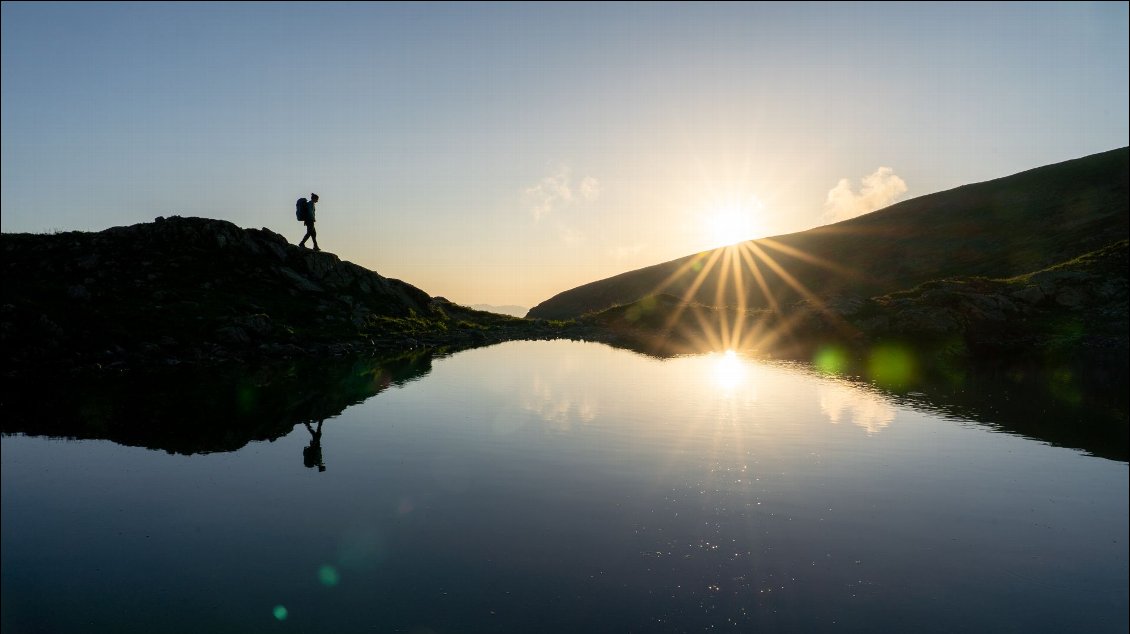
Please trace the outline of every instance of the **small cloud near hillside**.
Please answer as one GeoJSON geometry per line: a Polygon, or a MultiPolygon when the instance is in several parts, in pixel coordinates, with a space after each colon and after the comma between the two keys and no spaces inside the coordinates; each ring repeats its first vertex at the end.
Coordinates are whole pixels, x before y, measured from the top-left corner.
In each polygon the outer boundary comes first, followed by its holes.
{"type": "Polygon", "coordinates": [[[645,245],[638,243],[629,246],[621,245],[609,250],[609,254],[618,262],[619,262],[639,254],[645,249],[645,245]]]}
{"type": "Polygon", "coordinates": [[[853,190],[852,185],[848,179],[842,178],[835,187],[828,192],[824,206],[825,210],[823,218],[826,225],[865,214],[890,205],[900,196],[907,191],[907,184],[888,167],[879,167],[875,172],[863,178],[858,192],[853,190]]]}
{"type": "Polygon", "coordinates": [[[531,212],[536,221],[553,213],[557,209],[571,205],[576,200],[587,202],[595,201],[599,197],[601,190],[600,182],[592,176],[585,176],[578,185],[573,183],[570,169],[566,167],[561,167],[554,173],[544,178],[535,185],[526,188],[524,193],[526,198],[531,206],[531,212]]]}

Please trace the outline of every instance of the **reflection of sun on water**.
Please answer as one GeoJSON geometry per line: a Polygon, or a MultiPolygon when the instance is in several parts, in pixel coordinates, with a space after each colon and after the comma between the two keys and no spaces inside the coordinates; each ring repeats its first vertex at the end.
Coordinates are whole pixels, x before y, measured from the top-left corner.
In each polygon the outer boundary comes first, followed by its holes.
{"type": "Polygon", "coordinates": [[[734,351],[728,350],[714,363],[714,378],[717,385],[727,392],[731,392],[745,381],[746,370],[742,362],[734,351]]]}

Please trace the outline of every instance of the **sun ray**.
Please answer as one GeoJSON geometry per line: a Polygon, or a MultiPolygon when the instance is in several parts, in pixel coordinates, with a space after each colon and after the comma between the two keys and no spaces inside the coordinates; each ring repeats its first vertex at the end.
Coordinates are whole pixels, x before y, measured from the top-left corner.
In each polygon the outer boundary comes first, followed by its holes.
{"type": "MultiPolygon", "coordinates": [[[[739,250],[741,259],[753,276],[772,315],[778,319],[783,317],[780,307],[764,277],[748,243],[744,243],[739,250]]],[[[751,334],[751,338],[765,345],[776,339],[776,334],[771,338],[765,338],[760,335],[768,328],[765,318],[759,320],[754,330],[751,334]]],[[[747,297],[746,308],[749,309],[747,297]]]]}
{"type": "Polygon", "coordinates": [[[741,269],[740,246],[729,253],[730,264],[733,271],[735,291],[738,313],[735,317],[733,329],[731,336],[732,345],[739,347],[745,347],[742,339],[744,324],[748,314],[748,308],[746,300],[746,291],[741,269]]]}
{"type": "Polygon", "coordinates": [[[858,331],[839,315],[828,309],[825,303],[794,277],[770,256],[754,243],[752,247],[756,255],[764,261],[784,281],[831,321],[832,325],[848,336],[854,336],[858,331]]]}
{"type": "Polygon", "coordinates": [[[720,256],[720,250],[714,250],[711,254],[707,262],[702,267],[695,279],[683,294],[682,303],[676,307],[666,325],[667,329],[674,328],[686,307],[697,292],[710,273],[720,256]]]}
{"type": "Polygon", "coordinates": [[[696,349],[718,350],[723,347],[723,343],[719,336],[715,333],[714,325],[708,317],[703,314],[706,307],[697,304],[692,307],[692,313],[698,323],[698,328],[694,330],[688,330],[685,326],[681,334],[694,342],[696,349]]]}
{"type": "Polygon", "coordinates": [[[756,241],[759,244],[782,252],[807,262],[824,268],[849,278],[857,280],[865,279],[865,276],[859,272],[829,260],[808,253],[802,250],[780,242],[771,238],[763,238],[756,241]]]}
{"type": "MultiPolygon", "coordinates": [[[[701,262],[708,257],[709,252],[703,252],[688,258],[687,262],[680,266],[673,272],[652,291],[655,294],[661,293],[676,282],[697,265],[701,265],[701,262]]],[[[706,265],[703,265],[702,269],[706,269],[706,265]]]]}
{"type": "Polygon", "coordinates": [[[715,300],[714,304],[718,313],[717,317],[719,322],[718,328],[719,330],[718,334],[722,347],[729,349],[730,343],[727,336],[729,327],[725,301],[726,284],[729,273],[728,259],[732,259],[733,251],[732,247],[726,247],[721,250],[725,261],[721,265],[717,274],[717,278],[715,286],[715,300]]]}
{"type": "Polygon", "coordinates": [[[770,309],[776,314],[780,314],[781,312],[779,304],[768,286],[753,254],[751,243],[744,243],[741,252],[742,258],[752,273],[770,309]]]}
{"type": "Polygon", "coordinates": [[[765,335],[758,340],[766,347],[770,347],[776,342],[786,337],[791,336],[794,324],[800,319],[801,315],[796,313],[787,315],[780,315],[778,324],[774,327],[769,329],[765,335]]]}

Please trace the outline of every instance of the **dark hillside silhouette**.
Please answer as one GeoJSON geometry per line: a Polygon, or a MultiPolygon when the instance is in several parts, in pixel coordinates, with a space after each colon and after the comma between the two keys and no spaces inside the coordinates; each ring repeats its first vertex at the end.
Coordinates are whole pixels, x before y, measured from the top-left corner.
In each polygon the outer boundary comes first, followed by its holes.
{"type": "Polygon", "coordinates": [[[523,320],[471,310],[434,298],[408,283],[386,277],[328,253],[299,248],[267,229],[244,229],[224,220],[173,217],[126,227],[116,227],[95,233],[71,232],[48,235],[0,233],[4,281],[0,298],[0,343],[5,351],[4,375],[13,376],[35,369],[53,371],[77,368],[125,368],[152,365],[164,366],[263,357],[346,354],[350,352],[415,348],[424,337],[442,334],[448,343],[505,338],[495,331],[523,320]]]}

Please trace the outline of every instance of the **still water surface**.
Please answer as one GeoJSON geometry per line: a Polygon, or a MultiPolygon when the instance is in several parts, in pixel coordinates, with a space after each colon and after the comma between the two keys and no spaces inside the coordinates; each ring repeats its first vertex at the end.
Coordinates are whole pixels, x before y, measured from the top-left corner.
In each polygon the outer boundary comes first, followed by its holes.
{"type": "Polygon", "coordinates": [[[823,376],[797,365],[719,354],[659,360],[595,344],[572,342],[514,342],[445,357],[322,423],[300,424],[274,440],[249,442],[237,450],[183,455],[93,439],[75,441],[9,433],[2,440],[2,628],[4,632],[319,632],[1016,631],[1125,631],[1128,617],[1128,472],[1126,463],[1002,432],[991,423],[948,415],[849,381],[823,376]]]}

